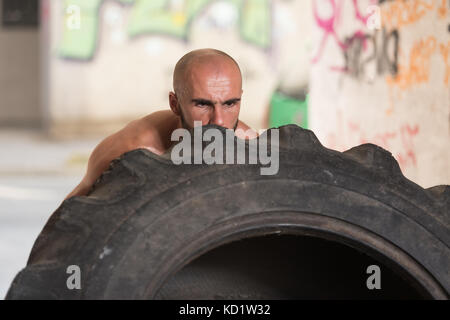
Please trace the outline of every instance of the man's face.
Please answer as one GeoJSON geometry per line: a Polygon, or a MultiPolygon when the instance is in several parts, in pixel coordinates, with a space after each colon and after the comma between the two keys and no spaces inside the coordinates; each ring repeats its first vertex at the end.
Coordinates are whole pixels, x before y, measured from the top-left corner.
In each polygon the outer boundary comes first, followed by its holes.
{"type": "Polygon", "coordinates": [[[229,62],[220,62],[214,63],[209,61],[205,63],[195,63],[186,71],[184,90],[176,95],[171,93],[170,99],[171,105],[176,103],[184,127],[188,129],[194,127],[194,121],[201,121],[202,125],[214,124],[231,129],[235,129],[237,125],[240,108],[240,102],[242,94],[242,81],[240,73],[237,67],[233,64],[229,62]]]}

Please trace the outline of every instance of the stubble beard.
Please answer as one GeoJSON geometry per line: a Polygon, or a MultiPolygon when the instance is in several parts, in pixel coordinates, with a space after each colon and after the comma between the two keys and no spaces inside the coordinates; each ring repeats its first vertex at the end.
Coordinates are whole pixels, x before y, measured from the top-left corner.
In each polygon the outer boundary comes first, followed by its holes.
{"type": "MultiPolygon", "coordinates": [[[[181,108],[181,106],[179,106],[180,112],[181,124],[184,129],[191,130],[194,128],[190,126],[189,126],[184,117],[183,112],[181,108]]],[[[234,125],[232,130],[235,131],[238,125],[239,119],[237,119],[235,125],[234,125]]]]}

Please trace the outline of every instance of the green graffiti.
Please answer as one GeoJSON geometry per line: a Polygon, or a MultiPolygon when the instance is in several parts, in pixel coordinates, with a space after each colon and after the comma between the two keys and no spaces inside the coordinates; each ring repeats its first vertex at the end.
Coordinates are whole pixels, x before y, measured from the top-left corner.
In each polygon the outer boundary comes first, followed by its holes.
{"type": "Polygon", "coordinates": [[[131,36],[148,33],[161,33],[179,37],[177,38],[187,39],[188,27],[193,19],[203,8],[214,0],[190,0],[182,2],[182,5],[169,7],[169,0],[137,0],[132,12],[128,31],[131,36]]]}
{"type": "MultiPolygon", "coordinates": [[[[130,37],[145,34],[163,34],[173,36],[184,40],[188,40],[191,24],[201,11],[216,0],[180,0],[176,1],[170,0],[115,0],[125,4],[133,4],[128,24],[127,31],[130,37]]],[[[98,41],[99,10],[103,0],[64,0],[64,22],[62,38],[59,49],[59,53],[61,57],[86,60],[93,57],[98,41]],[[74,6],[79,8],[80,27],[75,29],[71,23],[75,17],[73,11],[67,10],[74,6]]],[[[240,15],[239,22],[240,38],[261,48],[268,48],[271,43],[271,23],[270,0],[229,0],[238,10],[240,15]]]]}
{"type": "Polygon", "coordinates": [[[241,1],[243,6],[240,11],[241,15],[240,28],[242,37],[246,40],[261,47],[266,48],[270,46],[271,42],[271,16],[269,0],[249,0],[245,1],[241,1]]]}
{"type": "Polygon", "coordinates": [[[91,58],[96,47],[98,28],[98,11],[102,0],[65,0],[62,13],[64,16],[63,24],[64,22],[62,38],[59,49],[60,56],[65,57],[83,59],[91,58]],[[72,25],[73,23],[77,23],[78,19],[79,29],[72,25]],[[71,8],[79,8],[79,10],[72,11],[71,8]]]}

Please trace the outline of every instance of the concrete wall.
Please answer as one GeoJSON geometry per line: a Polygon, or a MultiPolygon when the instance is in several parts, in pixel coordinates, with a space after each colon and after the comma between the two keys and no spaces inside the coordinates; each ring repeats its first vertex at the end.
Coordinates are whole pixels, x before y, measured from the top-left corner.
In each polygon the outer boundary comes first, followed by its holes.
{"type": "Polygon", "coordinates": [[[365,142],[375,143],[392,152],[407,177],[425,187],[450,182],[450,146],[449,131],[450,85],[449,0],[385,0],[380,3],[375,0],[195,0],[77,0],[55,1],[43,0],[42,44],[44,49],[43,104],[49,129],[54,136],[98,132],[104,134],[122,127],[126,122],[157,110],[168,108],[167,97],[172,87],[172,74],[175,63],[185,53],[196,48],[213,47],[229,52],[240,63],[244,78],[244,91],[241,118],[256,129],[261,128],[271,95],[276,88],[291,92],[310,86],[309,124],[325,146],[342,151],[365,142]],[[83,10],[77,15],[77,6],[83,10]]]}
{"type": "MultiPolygon", "coordinates": [[[[41,121],[41,113],[39,99],[39,32],[37,28],[5,28],[0,25],[0,126],[10,125],[29,126],[39,126],[41,121]]],[[[0,18],[1,16],[1,4],[0,6],[0,18]]]]}
{"type": "Polygon", "coordinates": [[[48,86],[45,92],[49,128],[54,135],[79,134],[95,130],[106,132],[114,130],[128,121],[160,109],[168,109],[168,93],[172,88],[172,74],[175,63],[183,55],[193,49],[211,47],[223,50],[233,56],[241,66],[244,78],[244,90],[241,119],[257,129],[262,127],[263,118],[272,93],[280,85],[291,89],[308,85],[309,75],[310,30],[312,26],[310,1],[256,0],[204,0],[200,1],[184,0],[134,0],[85,1],[79,0],[57,1],[43,0],[44,24],[49,26],[45,36],[48,49],[48,86]],[[82,7],[79,20],[76,6],[82,7]]]}
{"type": "Polygon", "coordinates": [[[379,4],[375,1],[325,0],[313,0],[314,23],[310,102],[310,125],[324,145],[341,151],[366,142],[372,142],[389,150],[398,161],[404,174],[410,179],[425,187],[440,184],[450,184],[450,15],[449,0],[389,0],[379,4]],[[382,25],[377,26],[377,11],[382,25]]]}

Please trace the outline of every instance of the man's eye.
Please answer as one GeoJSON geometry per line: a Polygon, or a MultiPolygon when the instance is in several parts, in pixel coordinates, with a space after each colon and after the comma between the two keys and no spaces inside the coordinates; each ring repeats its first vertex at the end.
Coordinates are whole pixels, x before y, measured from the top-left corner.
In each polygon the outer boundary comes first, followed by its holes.
{"type": "Polygon", "coordinates": [[[231,107],[235,105],[237,103],[235,102],[230,102],[226,103],[226,105],[227,107],[231,107]]]}

